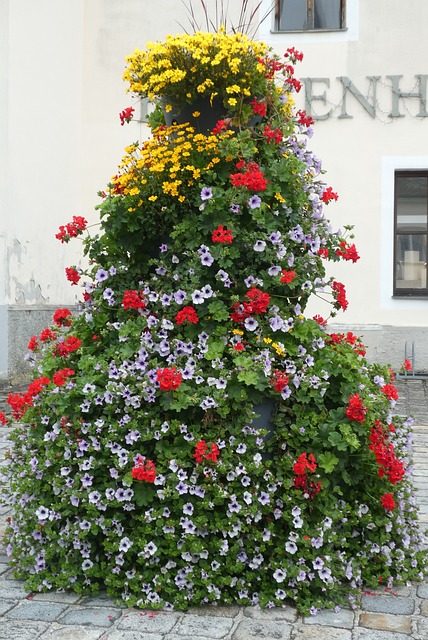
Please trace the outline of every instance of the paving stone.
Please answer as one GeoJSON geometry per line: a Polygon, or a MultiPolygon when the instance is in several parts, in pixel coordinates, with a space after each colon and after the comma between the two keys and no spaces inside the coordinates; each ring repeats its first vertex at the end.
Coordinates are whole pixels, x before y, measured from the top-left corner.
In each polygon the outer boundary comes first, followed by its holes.
{"type": "Polygon", "coordinates": [[[428,600],[423,600],[421,603],[420,610],[420,614],[423,616],[428,617],[428,600]]]}
{"type": "Polygon", "coordinates": [[[418,597],[428,599],[428,583],[422,583],[424,584],[420,584],[417,589],[417,593],[418,597]]]}
{"type": "Polygon", "coordinates": [[[10,621],[2,619],[0,626],[0,640],[35,640],[39,639],[41,635],[48,627],[48,625],[38,622],[10,621]]]}
{"type": "MultiPolygon", "coordinates": [[[[152,634],[143,637],[139,631],[133,631],[116,630],[112,631],[109,631],[108,636],[101,636],[100,640],[164,640],[165,636],[157,634],[152,634]]],[[[176,636],[168,636],[168,640],[175,640],[176,636]]],[[[181,635],[178,640],[185,640],[181,635]]],[[[199,640],[198,638],[194,638],[190,640],[199,640]]],[[[79,640],[81,639],[76,637],[79,640]]]]}
{"type": "Polygon", "coordinates": [[[179,614],[176,614],[164,612],[154,612],[134,611],[129,613],[125,613],[120,621],[116,624],[116,628],[120,630],[132,630],[138,631],[141,633],[152,633],[165,634],[171,631],[177,623],[179,619],[179,614]]]}
{"type": "Polygon", "coordinates": [[[67,609],[67,605],[52,603],[35,602],[31,600],[24,600],[6,614],[7,619],[22,620],[31,620],[47,622],[51,622],[55,620],[67,609]]]}
{"type": "Polygon", "coordinates": [[[119,601],[103,592],[95,596],[81,596],[81,604],[87,606],[103,606],[121,608],[127,608],[125,603],[119,601]]]}
{"type": "Polygon", "coordinates": [[[293,638],[293,640],[351,640],[352,636],[352,632],[348,630],[336,628],[328,628],[318,625],[310,625],[302,624],[293,638]]]}
{"type": "Polygon", "coordinates": [[[194,607],[188,608],[188,614],[200,616],[225,617],[223,618],[235,618],[239,613],[241,609],[237,606],[208,606],[194,607]]]}
{"type": "MultiPolygon", "coordinates": [[[[106,638],[105,631],[100,629],[89,629],[79,626],[67,627],[56,625],[57,626],[52,626],[40,636],[39,640],[103,640],[106,638]]],[[[109,635],[108,640],[112,637],[109,635]]]]}
{"type": "Polygon", "coordinates": [[[330,609],[326,609],[318,612],[315,616],[311,616],[304,618],[304,625],[318,625],[335,627],[340,628],[352,629],[354,621],[354,614],[352,611],[345,609],[341,609],[340,611],[336,612],[330,609]]]}
{"type": "Polygon", "coordinates": [[[292,627],[284,621],[274,621],[250,619],[243,619],[239,624],[232,636],[233,640],[290,640],[292,627]]]}
{"type": "Polygon", "coordinates": [[[14,607],[18,602],[19,601],[7,600],[0,600],[0,616],[2,616],[8,611],[14,607]]]}
{"type": "Polygon", "coordinates": [[[359,619],[359,625],[366,628],[403,633],[411,634],[411,618],[407,616],[362,612],[359,619]]]}
{"type": "Polygon", "coordinates": [[[62,603],[65,604],[75,604],[81,600],[82,596],[78,594],[65,592],[55,592],[43,593],[38,593],[31,596],[31,599],[34,601],[62,603]]]}
{"type": "Polygon", "coordinates": [[[418,618],[417,620],[417,624],[416,624],[420,639],[421,638],[428,638],[428,619],[424,618],[418,618]]]}
{"type": "Polygon", "coordinates": [[[353,631],[353,640],[413,640],[412,635],[397,633],[393,632],[370,629],[366,629],[359,627],[353,631]]]}
{"type": "Polygon", "coordinates": [[[17,600],[22,599],[27,597],[31,592],[19,584],[11,580],[2,580],[0,583],[0,599],[10,599],[17,600]]]}
{"type": "Polygon", "coordinates": [[[244,610],[244,615],[249,618],[261,620],[285,620],[290,622],[294,622],[298,618],[297,612],[295,609],[289,606],[281,607],[276,607],[269,609],[262,609],[257,606],[252,607],[246,607],[244,610]]]}
{"type": "Polygon", "coordinates": [[[59,623],[65,625],[70,625],[91,626],[107,628],[111,627],[114,622],[121,616],[121,611],[104,607],[86,607],[76,606],[71,608],[63,615],[58,620],[59,623]]]}
{"type": "Polygon", "coordinates": [[[190,615],[185,615],[174,630],[177,635],[187,635],[192,637],[197,636],[208,637],[212,639],[224,638],[231,630],[234,624],[234,620],[232,618],[210,617],[205,617],[190,615]]]}
{"type": "Polygon", "coordinates": [[[363,595],[362,600],[362,609],[366,611],[384,613],[411,615],[414,611],[414,602],[411,598],[391,596],[379,596],[363,595]]]}

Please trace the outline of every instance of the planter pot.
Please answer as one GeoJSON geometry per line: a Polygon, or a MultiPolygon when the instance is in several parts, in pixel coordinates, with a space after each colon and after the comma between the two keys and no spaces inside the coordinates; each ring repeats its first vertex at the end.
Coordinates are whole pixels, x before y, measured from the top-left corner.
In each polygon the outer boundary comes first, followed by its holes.
{"type": "Polygon", "coordinates": [[[197,99],[191,104],[185,104],[180,106],[174,103],[173,99],[169,100],[165,100],[165,102],[172,105],[172,110],[168,112],[165,111],[165,120],[167,126],[188,123],[202,134],[212,130],[216,125],[218,121],[226,117],[225,109],[221,102],[213,100],[211,104],[209,99],[201,97],[197,99]],[[199,116],[195,118],[192,114],[199,111],[199,116]]]}
{"type": "Polygon", "coordinates": [[[253,411],[260,416],[256,418],[251,423],[255,428],[259,429],[264,428],[267,432],[263,439],[265,443],[269,441],[272,437],[274,433],[274,426],[271,421],[275,408],[275,402],[272,398],[267,398],[260,403],[253,406],[253,411]]]}
{"type": "MultiPolygon", "coordinates": [[[[166,126],[188,123],[200,133],[205,133],[212,130],[216,125],[219,120],[229,118],[231,114],[227,114],[226,109],[220,100],[214,100],[211,102],[208,98],[200,97],[191,104],[178,105],[174,103],[174,99],[166,99],[164,103],[172,105],[172,110],[168,112],[164,111],[166,126]],[[195,118],[192,114],[198,111],[200,115],[195,118]]],[[[254,116],[244,125],[251,128],[262,121],[262,117],[258,116],[254,116]]],[[[229,128],[236,130],[235,126],[229,128]]]]}

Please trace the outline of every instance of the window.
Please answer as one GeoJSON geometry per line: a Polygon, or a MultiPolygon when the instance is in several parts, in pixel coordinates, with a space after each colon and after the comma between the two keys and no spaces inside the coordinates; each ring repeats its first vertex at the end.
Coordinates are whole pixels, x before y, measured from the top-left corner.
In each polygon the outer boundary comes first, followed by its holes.
{"type": "Polygon", "coordinates": [[[278,31],[300,31],[323,30],[339,30],[345,28],[345,10],[346,0],[277,0],[276,25],[278,31]]]}
{"type": "Polygon", "coordinates": [[[427,279],[427,243],[428,221],[428,171],[396,171],[395,176],[395,193],[394,197],[395,217],[394,283],[394,295],[399,296],[428,296],[427,279]]]}

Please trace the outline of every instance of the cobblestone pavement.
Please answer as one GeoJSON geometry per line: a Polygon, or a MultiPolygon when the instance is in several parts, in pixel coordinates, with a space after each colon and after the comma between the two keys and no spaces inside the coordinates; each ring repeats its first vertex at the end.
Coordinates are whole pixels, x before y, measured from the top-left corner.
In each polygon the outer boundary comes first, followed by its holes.
{"type": "MultiPolygon", "coordinates": [[[[109,597],[102,595],[95,598],[69,593],[32,594],[26,591],[22,583],[13,579],[6,555],[0,551],[0,640],[135,640],[405,640],[428,640],[428,581],[400,587],[388,592],[384,589],[364,593],[359,609],[324,610],[312,617],[302,617],[291,607],[262,610],[256,607],[202,607],[185,613],[140,611],[119,606],[109,597]]],[[[400,393],[396,411],[401,415],[414,415],[416,420],[414,430],[414,473],[421,524],[425,529],[428,525],[428,380],[401,380],[396,383],[400,393]]],[[[0,430],[0,465],[3,460],[7,446],[7,427],[0,430]]],[[[8,512],[7,505],[0,505],[0,535],[8,512]]]]}

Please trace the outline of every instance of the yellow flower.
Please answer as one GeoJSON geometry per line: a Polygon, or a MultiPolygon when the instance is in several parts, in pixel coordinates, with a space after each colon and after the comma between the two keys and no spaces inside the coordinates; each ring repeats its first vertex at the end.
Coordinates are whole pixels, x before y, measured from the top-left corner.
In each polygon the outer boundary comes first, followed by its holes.
{"type": "Polygon", "coordinates": [[[243,335],[244,333],[243,331],[238,329],[234,329],[233,332],[233,334],[238,335],[243,335]]]}
{"type": "Polygon", "coordinates": [[[167,112],[167,113],[171,111],[172,111],[172,105],[168,104],[166,104],[164,108],[165,108],[165,112],[167,112]]]}
{"type": "Polygon", "coordinates": [[[158,199],[158,196],[157,195],[153,195],[148,197],[148,200],[154,202],[158,199]]]}
{"type": "Polygon", "coordinates": [[[282,203],[285,203],[286,201],[283,197],[279,192],[276,192],[274,196],[276,200],[277,200],[282,203]]]}
{"type": "Polygon", "coordinates": [[[237,105],[237,101],[236,98],[229,98],[227,101],[228,104],[232,107],[236,106],[237,105]]]}
{"type": "Polygon", "coordinates": [[[192,117],[197,118],[202,114],[198,111],[194,111],[192,114],[192,117]]]}

